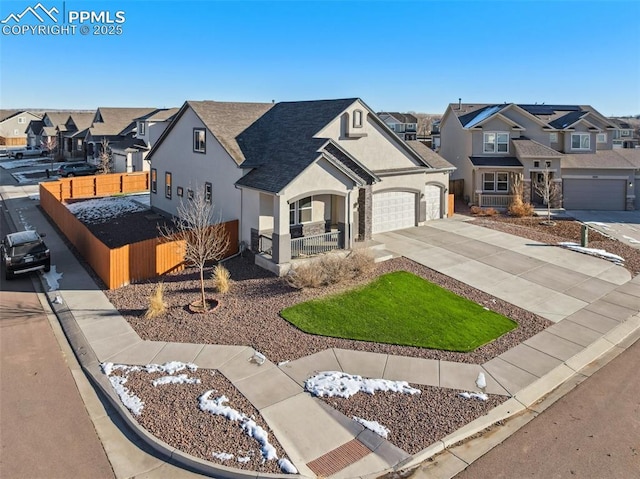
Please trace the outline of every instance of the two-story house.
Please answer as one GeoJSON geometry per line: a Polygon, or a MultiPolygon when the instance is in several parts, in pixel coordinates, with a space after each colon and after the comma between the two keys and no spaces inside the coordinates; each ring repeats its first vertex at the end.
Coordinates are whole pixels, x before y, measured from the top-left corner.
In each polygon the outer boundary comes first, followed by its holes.
{"type": "Polygon", "coordinates": [[[393,112],[379,112],[378,115],[383,122],[402,139],[406,141],[415,140],[417,139],[417,131],[418,119],[413,114],[393,112]]]}
{"type": "Polygon", "coordinates": [[[168,126],[179,109],[177,108],[170,109],[160,109],[149,115],[144,115],[133,120],[136,122],[135,132],[127,136],[122,140],[109,144],[112,151],[113,165],[113,172],[126,172],[149,171],[150,167],[148,161],[144,161],[151,148],[168,126]]]}
{"type": "Polygon", "coordinates": [[[41,114],[23,110],[0,110],[0,145],[11,146],[22,146],[27,145],[27,135],[26,131],[29,125],[32,120],[42,120],[41,114]]]}
{"type": "Polygon", "coordinates": [[[543,201],[534,186],[543,180],[543,173],[548,170],[552,179],[562,191],[562,199],[551,206],[570,209],[605,210],[624,210],[638,207],[638,189],[635,172],[640,168],[640,150],[613,150],[613,133],[617,127],[590,105],[498,104],[465,104],[458,102],[448,106],[440,125],[441,146],[439,153],[457,168],[451,178],[464,181],[463,196],[466,201],[479,206],[506,208],[511,203],[512,187],[516,175],[522,180],[524,201],[540,205],[543,201]]]}
{"type": "Polygon", "coordinates": [[[100,107],[95,111],[90,126],[87,128],[82,140],[86,145],[86,149],[89,163],[98,165],[103,141],[108,141],[110,149],[118,148],[127,149],[129,142],[143,144],[135,141],[136,130],[139,119],[144,117],[149,116],[158,111],[158,108],[130,108],[108,107],[100,107]]]}
{"type": "Polygon", "coordinates": [[[617,128],[613,132],[613,148],[636,148],[640,146],[640,139],[637,134],[637,130],[626,120],[619,118],[609,118],[610,122],[617,128]]]}
{"type": "Polygon", "coordinates": [[[199,192],[215,205],[221,221],[239,220],[239,240],[256,254],[256,263],[276,273],[285,273],[293,258],[315,254],[332,249],[350,249],[356,241],[367,241],[377,233],[410,227],[447,215],[447,187],[451,165],[419,141],[403,141],[359,98],[274,103],[240,103],[205,101],[186,101],[146,158],[151,162],[151,207],[164,214],[175,215],[178,206],[199,192]]]}
{"type": "Polygon", "coordinates": [[[86,160],[88,156],[87,146],[84,140],[86,134],[92,122],[94,116],[94,112],[71,112],[63,123],[58,124],[56,128],[58,136],[58,140],[63,154],[66,158],[82,158],[86,160]]]}

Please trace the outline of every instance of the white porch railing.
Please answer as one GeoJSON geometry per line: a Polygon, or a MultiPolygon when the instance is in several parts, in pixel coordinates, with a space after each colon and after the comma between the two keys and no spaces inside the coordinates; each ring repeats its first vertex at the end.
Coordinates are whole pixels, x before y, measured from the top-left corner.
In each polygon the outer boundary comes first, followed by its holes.
{"type": "Polygon", "coordinates": [[[480,199],[480,206],[485,207],[508,208],[512,201],[513,201],[514,195],[493,195],[483,193],[479,195],[480,199]]]}
{"type": "Polygon", "coordinates": [[[291,257],[295,258],[303,256],[310,256],[325,253],[332,250],[339,249],[341,246],[341,232],[339,231],[332,232],[316,235],[297,238],[291,240],[291,257]]]}

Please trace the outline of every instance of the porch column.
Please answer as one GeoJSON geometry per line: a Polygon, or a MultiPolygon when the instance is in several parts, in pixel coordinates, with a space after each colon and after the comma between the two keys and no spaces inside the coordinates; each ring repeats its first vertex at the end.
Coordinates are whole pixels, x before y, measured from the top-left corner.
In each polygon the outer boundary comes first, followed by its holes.
{"type": "Polygon", "coordinates": [[[277,264],[288,263],[291,259],[291,238],[289,226],[289,204],[282,196],[273,196],[274,228],[272,238],[272,255],[273,261],[277,264]]]}
{"type": "Polygon", "coordinates": [[[344,249],[351,249],[351,238],[352,234],[350,226],[352,223],[351,196],[351,192],[348,192],[346,196],[343,197],[343,221],[338,221],[338,229],[342,234],[343,244],[339,245],[344,249]]]}

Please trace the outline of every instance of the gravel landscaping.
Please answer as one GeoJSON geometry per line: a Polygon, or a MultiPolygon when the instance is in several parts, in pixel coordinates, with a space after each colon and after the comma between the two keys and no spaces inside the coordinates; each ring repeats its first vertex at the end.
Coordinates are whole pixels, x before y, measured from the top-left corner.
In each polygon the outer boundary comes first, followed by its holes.
{"type": "MultiPolygon", "coordinates": [[[[331,348],[339,348],[468,363],[481,364],[514,347],[552,324],[545,319],[404,258],[399,258],[378,264],[372,272],[341,284],[317,289],[295,290],[280,279],[257,267],[248,258],[236,257],[225,262],[233,281],[231,290],[223,296],[214,291],[211,280],[207,278],[207,295],[220,301],[220,305],[214,312],[204,315],[191,313],[186,306],[198,296],[199,288],[198,272],[192,268],[159,279],[104,292],[108,298],[144,340],[251,346],[275,362],[290,361],[331,348]],[[400,270],[409,271],[516,321],[519,327],[470,353],[459,353],[315,336],[302,332],[280,317],[279,313],[283,308],[315,298],[344,291],[366,283],[382,274],[400,270]],[[158,281],[163,281],[168,310],[164,315],[151,319],[142,318],[158,281]]],[[[228,466],[264,472],[281,472],[274,461],[262,462],[254,442],[243,435],[236,423],[203,412],[198,408],[197,397],[206,390],[212,389],[230,398],[233,407],[255,417],[267,429],[259,414],[237,390],[220,374],[200,369],[195,375],[203,382],[194,390],[194,385],[170,385],[159,389],[149,385],[148,379],[132,377],[127,385],[145,402],[145,409],[138,419],[142,426],[167,443],[197,457],[228,466]],[[211,452],[224,452],[251,459],[245,463],[213,457],[211,452]]],[[[487,401],[461,398],[457,390],[411,385],[423,391],[419,396],[382,392],[371,395],[360,393],[348,399],[332,398],[320,399],[349,417],[355,416],[370,421],[376,421],[389,429],[389,441],[412,455],[500,404],[507,397],[490,395],[487,401]]],[[[475,224],[514,234],[534,240],[554,244],[560,241],[580,241],[580,222],[559,220],[554,227],[540,226],[540,218],[517,219],[498,216],[489,218],[473,218],[475,224]]],[[[108,225],[91,225],[93,233],[105,232],[108,242],[126,244],[144,216],[144,212],[119,218],[108,225]]],[[[640,273],[640,251],[591,231],[589,245],[625,257],[627,268],[635,274],[640,273]]],[[[155,227],[149,220],[144,230],[150,236],[155,227]]],[[[279,455],[283,450],[271,435],[279,455]]],[[[139,232],[135,240],[144,239],[139,232]]]]}

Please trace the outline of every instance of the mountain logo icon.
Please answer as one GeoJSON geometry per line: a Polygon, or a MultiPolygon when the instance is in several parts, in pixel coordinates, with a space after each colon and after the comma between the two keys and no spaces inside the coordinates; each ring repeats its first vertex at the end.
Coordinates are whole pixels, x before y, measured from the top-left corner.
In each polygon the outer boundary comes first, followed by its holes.
{"type": "Polygon", "coordinates": [[[34,7],[28,6],[23,12],[19,14],[12,13],[7,16],[4,20],[0,21],[3,25],[12,21],[16,23],[20,23],[25,15],[29,13],[35,17],[40,23],[45,23],[47,17],[57,24],[58,20],[55,16],[60,11],[55,7],[48,10],[41,3],[37,3],[34,7]]]}

